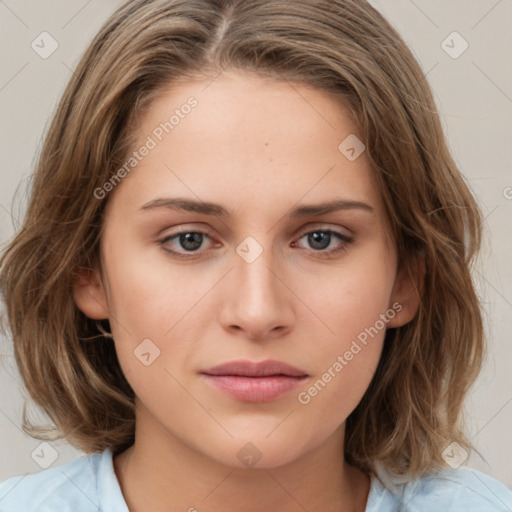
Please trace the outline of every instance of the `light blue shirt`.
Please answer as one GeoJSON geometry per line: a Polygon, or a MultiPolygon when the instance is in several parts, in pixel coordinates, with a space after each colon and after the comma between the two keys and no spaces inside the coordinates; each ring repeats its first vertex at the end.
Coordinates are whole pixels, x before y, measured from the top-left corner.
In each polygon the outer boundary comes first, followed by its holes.
{"type": "MultiPolygon", "coordinates": [[[[113,468],[112,452],[107,450],[102,453],[82,456],[68,463],[27,475],[11,477],[0,484],[0,512],[129,512],[113,468]]],[[[464,466],[456,469],[448,469],[439,474],[422,478],[406,484],[392,485],[381,474],[381,478],[372,477],[366,512],[512,512],[512,491],[502,482],[484,473],[464,466]]],[[[199,503],[196,510],[202,510],[199,503]]]]}

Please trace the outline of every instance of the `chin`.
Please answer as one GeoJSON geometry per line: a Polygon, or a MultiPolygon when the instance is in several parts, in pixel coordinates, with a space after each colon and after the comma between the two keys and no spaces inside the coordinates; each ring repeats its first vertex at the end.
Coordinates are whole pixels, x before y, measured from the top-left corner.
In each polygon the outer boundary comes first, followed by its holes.
{"type": "MultiPolygon", "coordinates": [[[[308,450],[304,447],[293,441],[294,435],[276,436],[273,440],[260,434],[255,436],[238,437],[230,440],[229,444],[222,453],[211,454],[211,457],[217,460],[226,466],[238,469],[271,469],[286,465],[293,462],[308,450]]],[[[217,449],[223,445],[216,444],[217,449]]]]}

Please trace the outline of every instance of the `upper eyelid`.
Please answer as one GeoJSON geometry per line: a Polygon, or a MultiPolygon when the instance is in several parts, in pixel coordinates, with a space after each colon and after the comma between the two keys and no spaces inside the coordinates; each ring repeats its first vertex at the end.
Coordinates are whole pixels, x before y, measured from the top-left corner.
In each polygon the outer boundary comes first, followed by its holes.
{"type": "MultiPolygon", "coordinates": [[[[324,224],[314,224],[311,226],[306,226],[302,229],[298,231],[294,238],[298,240],[310,233],[315,232],[328,232],[339,236],[342,240],[347,239],[352,239],[353,235],[341,232],[339,227],[337,228],[329,227],[324,224]]],[[[207,236],[214,245],[216,242],[215,237],[211,236],[207,229],[201,228],[183,228],[175,232],[167,235],[160,239],[160,244],[175,238],[182,234],[191,233],[198,233],[207,236]]]]}
{"type": "MultiPolygon", "coordinates": [[[[311,232],[317,231],[321,231],[338,232],[343,229],[349,231],[348,228],[343,228],[340,226],[333,227],[328,225],[324,223],[314,223],[314,224],[307,226],[297,232],[300,234],[305,234],[311,232]]],[[[346,236],[350,236],[348,233],[346,236]]],[[[339,234],[344,234],[343,232],[339,234]]]]}
{"type": "MultiPolygon", "coordinates": [[[[305,226],[297,231],[295,236],[302,236],[305,234],[316,231],[326,231],[338,233],[340,229],[345,229],[349,231],[348,228],[343,228],[340,226],[335,227],[329,226],[324,223],[312,223],[312,225],[305,226]]],[[[186,233],[199,233],[208,235],[211,239],[215,238],[210,234],[210,230],[201,227],[197,228],[189,227],[182,228],[181,225],[176,232],[163,236],[163,240],[170,238],[186,233]]],[[[341,234],[348,237],[352,234],[340,233],[341,234]]]]}

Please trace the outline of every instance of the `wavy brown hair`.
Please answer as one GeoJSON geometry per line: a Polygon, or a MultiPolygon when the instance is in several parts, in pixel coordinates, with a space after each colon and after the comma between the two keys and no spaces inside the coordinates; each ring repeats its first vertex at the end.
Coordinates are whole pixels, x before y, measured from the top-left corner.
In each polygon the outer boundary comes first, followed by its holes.
{"type": "Polygon", "coordinates": [[[87,454],[111,448],[116,454],[133,443],[135,423],[134,393],[122,373],[108,329],[108,323],[89,320],[73,303],[72,290],[79,268],[94,268],[99,262],[99,245],[105,205],[109,197],[98,201],[93,192],[109,180],[131,151],[138,120],[159,93],[173,84],[210,73],[212,77],[229,68],[293,83],[307,84],[337,98],[352,110],[364,137],[371,165],[384,199],[400,264],[410,268],[413,258],[424,257],[426,270],[419,309],[412,321],[401,327],[387,330],[381,360],[366,394],[347,420],[345,448],[346,460],[371,475],[379,465],[408,479],[444,468],[443,449],[454,440],[468,450],[474,449],[463,430],[463,399],[480,370],[484,347],[482,313],[471,276],[471,267],[481,245],[481,211],[449,152],[431,91],[421,68],[395,29],[365,0],[134,0],[124,3],[105,24],[81,58],[54,115],[37,162],[26,219],[2,256],[0,277],[17,364],[31,398],[46,411],[56,428],[33,426],[24,409],[23,430],[40,439],[63,437],[87,454]]]}

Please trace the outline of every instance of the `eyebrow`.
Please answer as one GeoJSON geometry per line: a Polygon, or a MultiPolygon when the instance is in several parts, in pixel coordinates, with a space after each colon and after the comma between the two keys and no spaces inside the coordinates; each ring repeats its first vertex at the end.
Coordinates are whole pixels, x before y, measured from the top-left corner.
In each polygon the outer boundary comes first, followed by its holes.
{"type": "MultiPolygon", "coordinates": [[[[223,217],[232,217],[231,213],[220,204],[184,198],[157,198],[146,203],[140,207],[140,210],[152,210],[156,208],[161,208],[178,209],[207,215],[211,215],[223,217]]],[[[304,217],[320,215],[342,210],[352,210],[356,209],[371,213],[374,213],[374,208],[370,205],[361,201],[342,199],[339,199],[317,204],[306,204],[297,206],[291,209],[286,215],[291,218],[300,217],[304,217]]]]}

